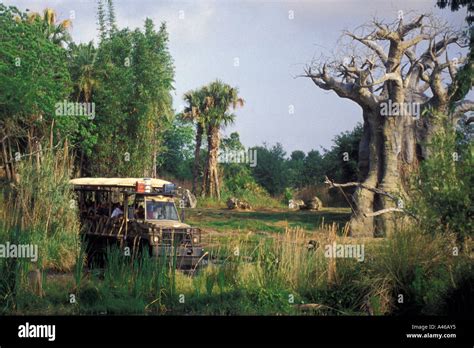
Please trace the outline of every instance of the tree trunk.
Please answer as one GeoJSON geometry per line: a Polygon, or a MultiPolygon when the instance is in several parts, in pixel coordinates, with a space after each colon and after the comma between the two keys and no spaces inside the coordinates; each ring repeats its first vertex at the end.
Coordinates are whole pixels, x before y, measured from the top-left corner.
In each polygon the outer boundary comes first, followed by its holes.
{"type": "Polygon", "coordinates": [[[202,141],[203,129],[202,123],[198,122],[197,121],[196,127],[195,150],[194,155],[193,178],[192,189],[192,193],[197,196],[197,191],[198,183],[200,168],[200,154],[202,141]]]}
{"type": "Polygon", "coordinates": [[[372,213],[386,209],[394,208],[401,204],[405,206],[405,201],[408,197],[409,178],[418,165],[416,154],[415,118],[411,116],[382,116],[379,112],[369,111],[364,111],[364,131],[359,150],[360,160],[359,164],[360,174],[359,181],[369,187],[373,187],[388,193],[400,199],[397,203],[393,198],[358,187],[354,193],[355,211],[350,222],[350,228],[352,236],[364,237],[378,235],[386,235],[395,230],[396,226],[395,218],[399,217],[396,212],[389,212],[375,216],[371,216],[372,213]]]}
{"type": "MultiPolygon", "coordinates": [[[[368,186],[377,187],[379,169],[380,145],[381,140],[380,135],[377,131],[378,124],[373,123],[379,120],[368,110],[364,110],[363,114],[364,122],[363,133],[359,148],[359,181],[368,186]]],[[[375,194],[371,191],[358,187],[353,195],[355,205],[353,215],[350,221],[350,228],[352,235],[361,237],[366,236],[373,236],[375,231],[374,218],[364,214],[374,212],[375,194]]]]}
{"type": "Polygon", "coordinates": [[[206,168],[204,177],[204,181],[203,194],[210,197],[217,197],[217,199],[220,199],[220,192],[218,174],[218,165],[217,161],[218,157],[218,153],[220,142],[219,131],[219,127],[209,127],[208,134],[208,152],[206,168]]]}
{"type": "Polygon", "coordinates": [[[16,168],[13,155],[12,146],[10,140],[10,138],[7,138],[8,150],[10,165],[11,175],[14,182],[16,182],[18,181],[18,177],[16,172],[16,168]]]}

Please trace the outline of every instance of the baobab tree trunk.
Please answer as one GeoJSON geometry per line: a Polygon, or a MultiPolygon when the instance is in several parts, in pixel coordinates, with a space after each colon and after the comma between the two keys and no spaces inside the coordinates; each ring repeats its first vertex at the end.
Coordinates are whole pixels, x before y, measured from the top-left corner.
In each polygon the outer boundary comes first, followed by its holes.
{"type": "Polygon", "coordinates": [[[350,229],[353,236],[363,236],[384,235],[395,230],[396,220],[403,216],[395,212],[377,215],[377,212],[393,209],[402,209],[408,196],[410,176],[419,164],[416,155],[415,119],[410,116],[403,117],[386,117],[376,113],[364,112],[364,130],[359,150],[359,165],[360,175],[359,180],[364,186],[358,186],[354,194],[355,211],[350,222],[350,229]],[[375,188],[383,192],[388,192],[391,196],[369,190],[363,187],[375,188]]]}
{"type": "MultiPolygon", "coordinates": [[[[380,133],[377,132],[378,124],[374,124],[378,119],[372,114],[370,110],[364,110],[363,114],[364,120],[362,140],[359,145],[359,182],[371,187],[376,187],[379,175],[379,158],[381,155],[381,151],[380,147],[381,141],[380,133]]],[[[353,195],[354,203],[353,208],[355,209],[350,222],[350,229],[352,233],[361,236],[373,236],[375,231],[374,217],[366,216],[367,212],[371,213],[374,211],[375,199],[375,193],[357,186],[353,195]]]]}
{"type": "Polygon", "coordinates": [[[199,122],[198,121],[196,125],[196,129],[195,148],[194,157],[193,176],[192,191],[194,195],[197,195],[197,191],[199,175],[200,171],[200,155],[202,140],[203,130],[203,125],[199,122]]]}

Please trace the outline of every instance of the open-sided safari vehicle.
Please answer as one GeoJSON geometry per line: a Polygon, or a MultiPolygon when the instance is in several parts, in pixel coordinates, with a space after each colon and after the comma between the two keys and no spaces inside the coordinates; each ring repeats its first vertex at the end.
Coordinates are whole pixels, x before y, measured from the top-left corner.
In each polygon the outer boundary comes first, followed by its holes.
{"type": "Polygon", "coordinates": [[[177,194],[175,185],[167,181],[156,179],[122,178],[78,178],[70,181],[74,186],[77,195],[82,227],[81,231],[85,236],[89,253],[116,242],[123,250],[128,247],[131,252],[143,251],[157,257],[161,257],[175,263],[179,269],[195,269],[205,256],[204,250],[201,246],[201,231],[186,224],[181,221],[174,200],[177,194]]]}

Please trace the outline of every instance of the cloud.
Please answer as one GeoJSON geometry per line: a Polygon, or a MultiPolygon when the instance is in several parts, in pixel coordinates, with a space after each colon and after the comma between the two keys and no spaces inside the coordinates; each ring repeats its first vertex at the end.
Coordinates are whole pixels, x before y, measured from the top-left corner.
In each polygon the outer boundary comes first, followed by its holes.
{"type": "Polygon", "coordinates": [[[194,42],[204,40],[211,28],[210,23],[215,17],[215,3],[206,1],[202,2],[160,1],[144,1],[138,7],[136,2],[131,3],[119,2],[116,3],[117,22],[119,27],[142,28],[144,21],[147,17],[152,19],[157,26],[164,21],[166,22],[171,41],[172,40],[185,41],[193,41],[194,42]]]}

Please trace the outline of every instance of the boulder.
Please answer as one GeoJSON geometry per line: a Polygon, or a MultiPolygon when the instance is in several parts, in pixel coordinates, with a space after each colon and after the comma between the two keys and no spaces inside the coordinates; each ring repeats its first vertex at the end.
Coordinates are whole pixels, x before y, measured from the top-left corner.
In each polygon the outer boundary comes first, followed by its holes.
{"type": "Polygon", "coordinates": [[[303,201],[301,200],[290,199],[289,202],[289,206],[288,204],[289,209],[294,210],[303,209],[301,208],[305,205],[303,201]]]}
{"type": "Polygon", "coordinates": [[[193,193],[190,190],[186,189],[184,193],[184,197],[185,205],[186,208],[195,208],[197,204],[197,199],[193,193]]]}
{"type": "Polygon", "coordinates": [[[226,203],[229,210],[230,209],[237,209],[237,199],[233,197],[230,197],[227,201],[226,203]]]}
{"type": "Polygon", "coordinates": [[[309,200],[305,202],[305,209],[309,210],[313,210],[316,211],[321,210],[321,209],[323,206],[322,201],[317,197],[315,196],[309,200]]]}
{"type": "Polygon", "coordinates": [[[238,199],[234,197],[230,197],[226,202],[228,209],[234,209],[247,210],[251,210],[251,207],[249,203],[245,201],[241,200],[238,199]]]}

